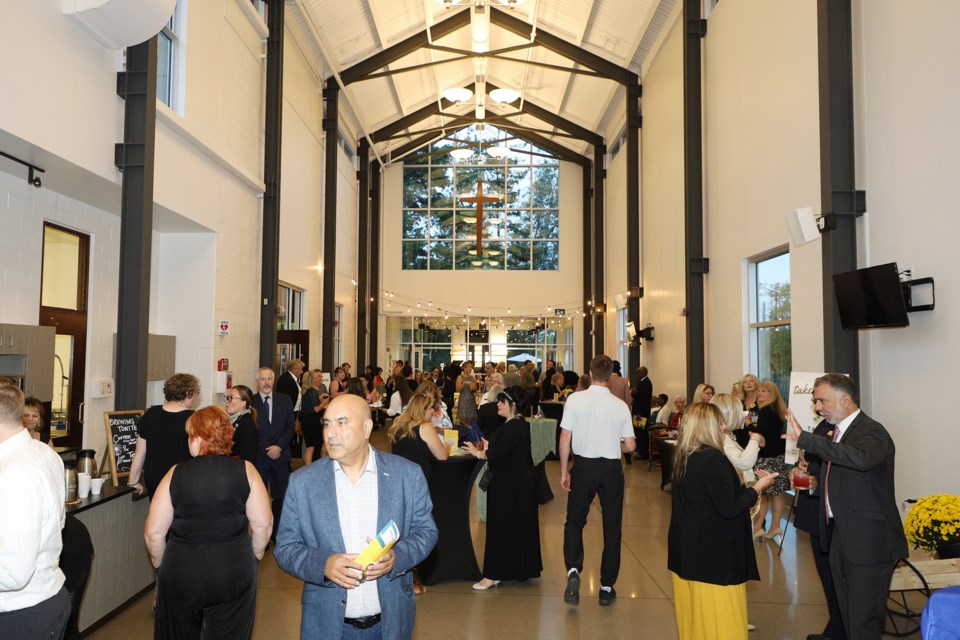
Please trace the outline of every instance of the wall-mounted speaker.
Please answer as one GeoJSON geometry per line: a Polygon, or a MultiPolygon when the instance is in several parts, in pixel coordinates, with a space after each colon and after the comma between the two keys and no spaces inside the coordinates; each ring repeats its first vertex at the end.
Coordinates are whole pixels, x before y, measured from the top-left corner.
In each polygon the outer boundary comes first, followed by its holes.
{"type": "Polygon", "coordinates": [[[617,310],[623,309],[627,306],[627,302],[625,296],[621,294],[615,294],[614,299],[616,306],[617,310]]]}
{"type": "Polygon", "coordinates": [[[798,209],[787,211],[786,218],[792,240],[795,245],[801,245],[816,239],[820,237],[820,231],[815,218],[813,211],[810,207],[806,207],[798,209]]]}

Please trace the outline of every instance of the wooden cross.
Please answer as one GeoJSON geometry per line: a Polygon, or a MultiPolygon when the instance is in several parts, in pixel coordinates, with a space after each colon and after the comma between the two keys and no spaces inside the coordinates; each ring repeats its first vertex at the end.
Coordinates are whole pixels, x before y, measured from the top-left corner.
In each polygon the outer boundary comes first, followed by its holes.
{"type": "Polygon", "coordinates": [[[467,203],[475,203],[477,207],[477,255],[482,256],[482,227],[483,205],[500,201],[501,196],[484,196],[482,179],[479,179],[477,185],[477,192],[475,196],[461,196],[460,200],[467,203]]]}

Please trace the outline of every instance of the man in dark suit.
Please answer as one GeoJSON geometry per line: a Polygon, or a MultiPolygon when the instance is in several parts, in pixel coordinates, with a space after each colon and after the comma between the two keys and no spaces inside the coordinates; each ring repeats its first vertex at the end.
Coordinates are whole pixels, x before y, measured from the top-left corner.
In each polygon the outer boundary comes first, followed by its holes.
{"type": "Polygon", "coordinates": [[[300,381],[306,364],[300,359],[293,359],[287,363],[286,370],[278,379],[276,383],[276,391],[289,397],[294,407],[295,414],[299,414],[300,409],[301,391],[300,381]]]}
{"type": "Polygon", "coordinates": [[[650,421],[653,387],[648,375],[648,369],[644,366],[640,366],[637,371],[638,381],[634,391],[632,414],[642,419],[644,426],[635,429],[637,446],[635,459],[646,459],[649,455],[649,438],[642,431],[650,421]]]}
{"type": "MultiPolygon", "coordinates": [[[[808,452],[795,470],[791,470],[791,475],[802,469],[811,475],[811,493],[797,488],[798,496],[794,524],[796,528],[809,534],[812,553],[828,607],[829,619],[822,633],[808,635],[806,640],[848,640],[844,630],[829,562],[829,554],[821,547],[819,514],[825,511],[820,488],[816,483],[822,467],[822,460],[816,455],[808,452]]],[[[834,427],[825,420],[821,420],[812,433],[832,440],[834,427]]]]}
{"type": "Polygon", "coordinates": [[[788,414],[789,430],[783,437],[795,440],[798,447],[823,459],[817,483],[823,492],[823,510],[818,512],[821,548],[827,550],[840,612],[847,635],[852,640],[878,640],[883,632],[890,582],[897,560],[908,556],[908,548],[895,496],[894,479],[895,445],[884,427],[860,411],[858,390],[854,382],[842,374],[827,374],[815,380],[813,401],[816,410],[833,428],[833,438],[829,439],[804,431],[792,414],[788,414]]]}
{"type": "Polygon", "coordinates": [[[256,382],[258,391],[254,396],[252,404],[257,413],[259,434],[258,452],[255,466],[271,495],[274,524],[272,539],[275,539],[279,523],[290,474],[290,444],[294,434],[294,408],[288,396],[274,392],[275,373],[271,368],[264,367],[259,370],[256,382]]]}

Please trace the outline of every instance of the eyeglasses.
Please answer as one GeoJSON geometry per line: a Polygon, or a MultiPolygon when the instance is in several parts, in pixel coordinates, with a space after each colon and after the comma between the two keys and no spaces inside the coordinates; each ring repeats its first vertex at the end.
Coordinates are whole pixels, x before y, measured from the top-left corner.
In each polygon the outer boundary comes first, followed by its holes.
{"type": "Polygon", "coordinates": [[[224,400],[225,403],[234,400],[238,401],[242,400],[242,398],[238,396],[230,395],[225,395],[224,400]]]}

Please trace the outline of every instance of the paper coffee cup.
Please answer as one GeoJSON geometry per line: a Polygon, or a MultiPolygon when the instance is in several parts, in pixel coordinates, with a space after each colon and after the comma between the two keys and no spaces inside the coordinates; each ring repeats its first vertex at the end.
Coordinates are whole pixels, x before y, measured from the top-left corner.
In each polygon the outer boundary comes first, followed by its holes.
{"type": "Polygon", "coordinates": [[[80,474],[78,478],[78,496],[81,500],[87,498],[90,492],[91,486],[91,479],[89,474],[80,474]]]}
{"type": "Polygon", "coordinates": [[[91,478],[91,493],[94,495],[100,495],[104,482],[105,478],[91,478]]]}

